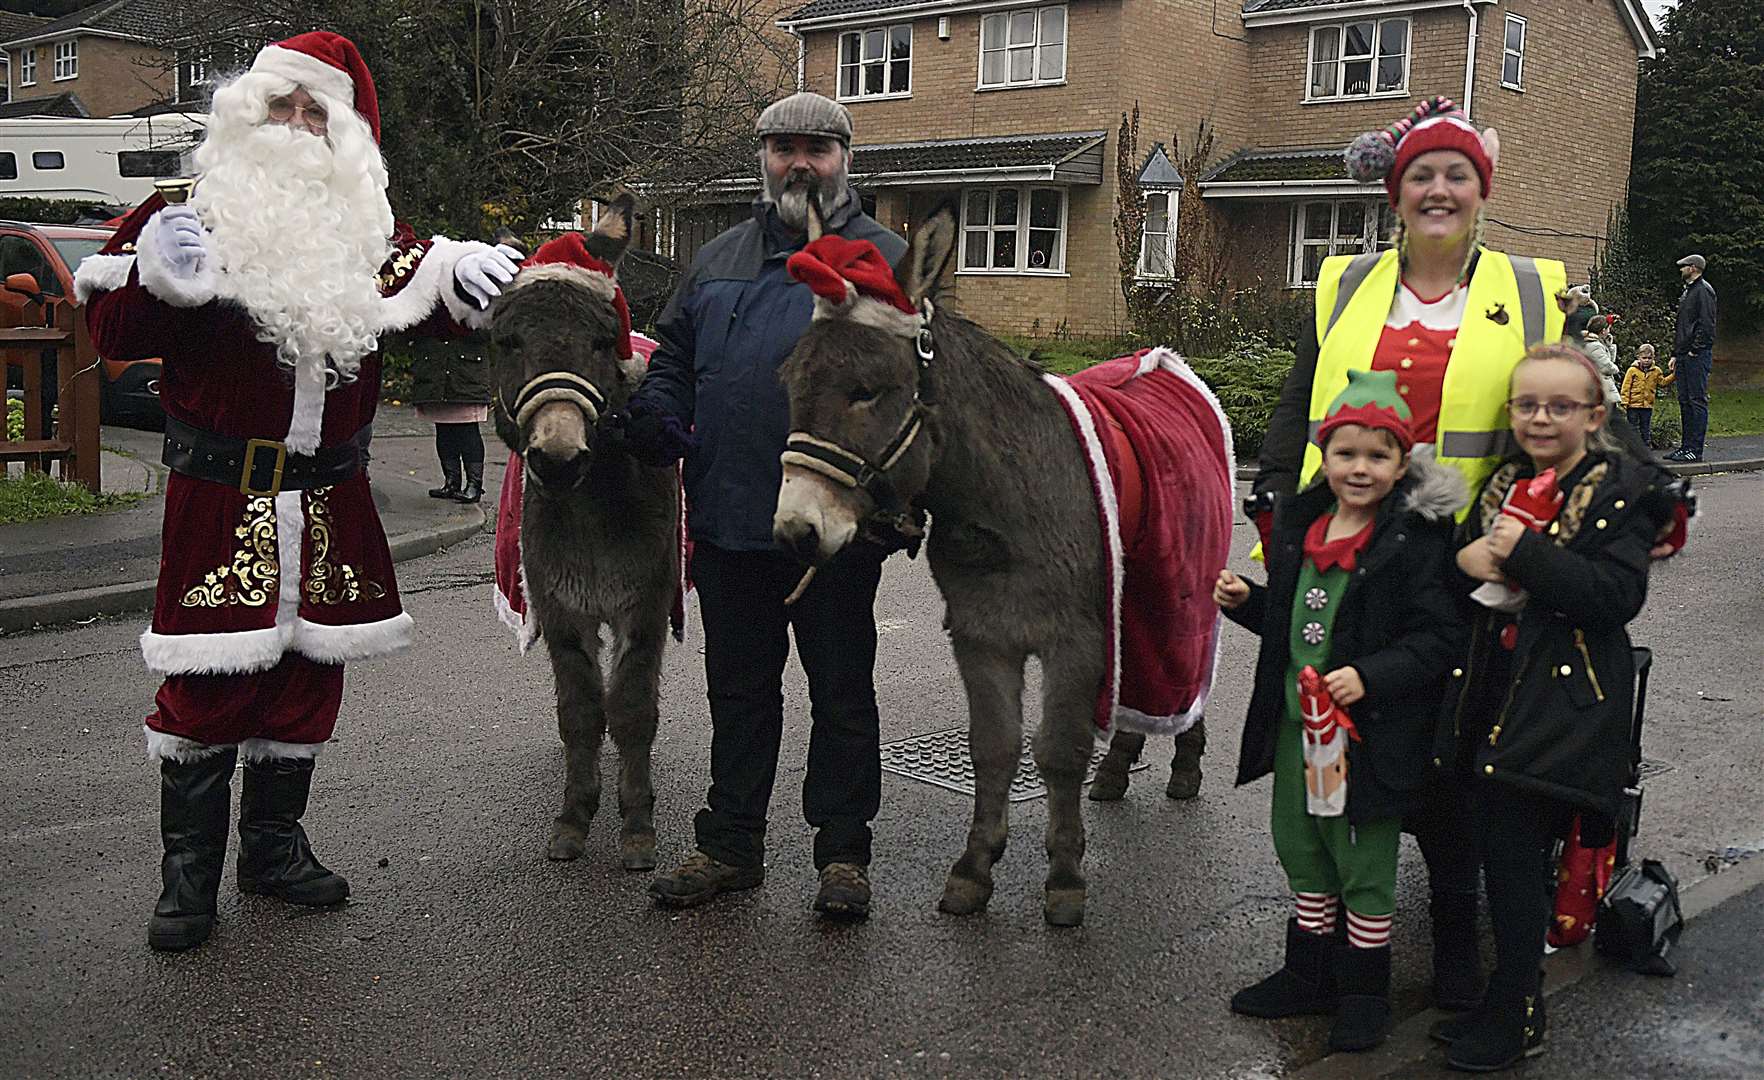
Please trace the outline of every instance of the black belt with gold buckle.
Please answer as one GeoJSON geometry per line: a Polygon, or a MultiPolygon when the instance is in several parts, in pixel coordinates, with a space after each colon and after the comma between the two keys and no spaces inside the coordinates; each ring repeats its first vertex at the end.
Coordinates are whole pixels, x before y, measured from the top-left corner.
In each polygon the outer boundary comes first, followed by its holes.
{"type": "Polygon", "coordinates": [[[333,485],[349,479],[365,467],[372,426],[364,426],[346,443],[320,449],[312,454],[292,454],[281,441],[230,437],[193,427],[168,415],[165,420],[164,464],[176,472],[199,479],[232,486],[247,496],[273,496],[285,490],[301,490],[333,485]]]}

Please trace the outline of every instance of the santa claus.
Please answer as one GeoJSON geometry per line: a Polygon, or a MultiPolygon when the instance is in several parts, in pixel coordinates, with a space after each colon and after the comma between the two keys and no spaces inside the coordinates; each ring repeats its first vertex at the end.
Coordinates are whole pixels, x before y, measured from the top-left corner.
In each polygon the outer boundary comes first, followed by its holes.
{"type": "Polygon", "coordinates": [[[462,334],[514,274],[518,251],[438,238],[422,242],[395,224],[387,199],[374,84],[354,44],[336,34],[306,33],[263,49],[243,76],[216,91],[192,197],[173,206],[157,195],[132,214],[102,253],[82,262],[75,280],[99,351],[115,359],[161,358],[167,480],[160,574],[152,625],[140,638],[145,661],[164,680],[145,726],[149,755],[160,762],[164,888],[149,925],[149,946],[170,951],[197,946],[210,936],[227,843],[231,779],[237,758],[244,760],[237,879],[241,890],[317,907],[346,899],[349,884],[315,860],[302,825],[316,756],[338,719],[345,661],[387,654],[409,644],[413,624],[400,605],[391,558],[366,477],[367,450],[380,387],[379,337],[396,330],[462,334]]]}

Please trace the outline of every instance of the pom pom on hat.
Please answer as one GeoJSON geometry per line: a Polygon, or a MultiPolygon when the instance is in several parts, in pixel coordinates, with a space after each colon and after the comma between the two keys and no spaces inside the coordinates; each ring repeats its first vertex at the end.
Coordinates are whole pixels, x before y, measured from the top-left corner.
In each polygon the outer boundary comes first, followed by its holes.
{"type": "Polygon", "coordinates": [[[1409,114],[1382,130],[1363,133],[1355,138],[1343,154],[1349,176],[1362,183],[1384,180],[1391,205],[1396,206],[1399,181],[1408,164],[1421,154],[1436,150],[1456,150],[1469,158],[1481,181],[1481,195],[1486,199],[1490,191],[1495,163],[1499,155],[1499,138],[1492,129],[1479,134],[1456,103],[1442,95],[1421,103],[1409,114]]]}
{"type": "Polygon", "coordinates": [[[1355,138],[1345,152],[1344,158],[1349,176],[1362,184],[1384,180],[1390,173],[1395,161],[1395,144],[1381,132],[1365,132],[1355,138]]]}
{"type": "Polygon", "coordinates": [[[1331,433],[1339,427],[1349,424],[1390,432],[1405,452],[1412,448],[1414,439],[1409,423],[1412,413],[1398,391],[1396,371],[1349,370],[1348,384],[1331,403],[1316,435],[1317,446],[1325,446],[1331,433]]]}

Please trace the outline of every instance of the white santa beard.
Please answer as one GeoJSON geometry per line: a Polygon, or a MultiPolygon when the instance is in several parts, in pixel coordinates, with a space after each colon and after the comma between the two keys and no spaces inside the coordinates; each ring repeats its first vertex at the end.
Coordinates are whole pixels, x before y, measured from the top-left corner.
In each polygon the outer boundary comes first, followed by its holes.
{"type": "Polygon", "coordinates": [[[362,359],[377,347],[380,297],[376,276],[389,249],[383,222],[391,220],[383,182],[367,167],[350,176],[335,169],[338,160],[361,161],[359,154],[335,155],[325,139],[276,125],[261,125],[228,132],[213,131],[197,157],[204,172],[192,200],[210,231],[211,252],[221,271],[217,293],[244,306],[259,327],[259,340],[276,345],[279,361],[288,367],[332,365],[343,379],[354,379],[362,359]]]}

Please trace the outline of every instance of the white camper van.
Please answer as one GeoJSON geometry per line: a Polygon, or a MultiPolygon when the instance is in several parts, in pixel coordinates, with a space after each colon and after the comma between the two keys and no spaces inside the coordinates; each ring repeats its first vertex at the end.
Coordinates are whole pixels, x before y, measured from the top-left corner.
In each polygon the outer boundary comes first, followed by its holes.
{"type": "Polygon", "coordinates": [[[87,200],[116,206],[137,205],[152,194],[154,178],[188,175],[188,155],[200,139],[205,115],[170,113],[148,117],[0,119],[0,196],[87,200]]]}

